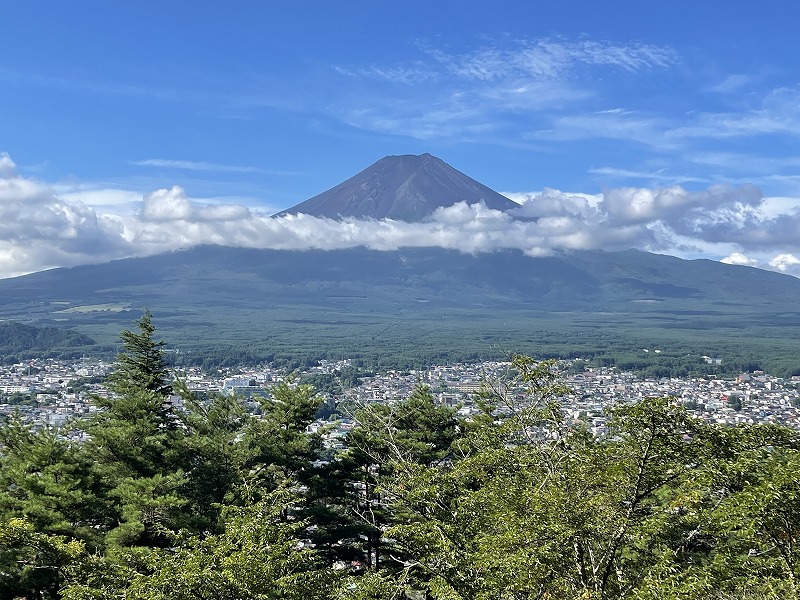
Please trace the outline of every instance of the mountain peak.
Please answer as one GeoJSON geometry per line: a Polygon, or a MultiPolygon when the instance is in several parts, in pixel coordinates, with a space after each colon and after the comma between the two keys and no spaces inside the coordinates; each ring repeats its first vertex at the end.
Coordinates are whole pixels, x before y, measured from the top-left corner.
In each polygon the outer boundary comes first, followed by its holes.
{"type": "Polygon", "coordinates": [[[471,204],[482,201],[490,208],[498,210],[507,210],[517,207],[517,204],[457,170],[438,158],[428,153],[418,155],[386,156],[344,182],[285,211],[281,215],[303,213],[315,216],[336,219],[347,217],[382,219],[386,218],[411,222],[423,220],[440,207],[450,206],[460,201],[465,201],[471,204]]]}

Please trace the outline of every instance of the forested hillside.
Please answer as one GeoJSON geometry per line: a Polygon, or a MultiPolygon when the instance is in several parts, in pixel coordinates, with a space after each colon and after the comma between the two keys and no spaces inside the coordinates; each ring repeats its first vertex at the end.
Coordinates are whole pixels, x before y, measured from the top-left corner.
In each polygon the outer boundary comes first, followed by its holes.
{"type": "Polygon", "coordinates": [[[37,327],[11,321],[0,322],[0,362],[7,363],[13,363],[24,360],[43,357],[54,358],[75,358],[88,349],[95,350],[95,342],[92,338],[72,330],[53,327],[37,327]]]}
{"type": "Polygon", "coordinates": [[[341,449],[325,447],[322,431],[307,430],[323,402],[312,387],[289,381],[276,385],[253,412],[241,399],[223,395],[201,400],[172,378],[148,313],[134,331],[122,332],[123,349],[108,383],[112,397],[95,399],[102,411],[70,428],[88,434],[69,442],[65,431],[35,430],[11,417],[0,428],[0,598],[131,599],[368,599],[433,598],[441,600],[564,598],[614,599],[796,598],[800,572],[800,434],[778,426],[722,427],[694,419],[667,397],[614,408],[609,435],[598,439],[564,419],[556,399],[565,392],[555,363],[517,356],[506,380],[488,382],[480,396],[481,414],[467,421],[453,409],[439,406],[424,386],[397,403],[354,407],[355,424],[341,449]],[[183,409],[167,401],[173,392],[183,397],[183,409]]]}
{"type": "Polygon", "coordinates": [[[703,355],[723,358],[722,368],[733,374],[747,363],[781,377],[800,375],[800,279],[774,272],[704,260],[686,260],[634,250],[615,252],[589,251],[531,257],[518,250],[468,254],[441,248],[408,248],[389,252],[360,248],[300,251],[198,246],[186,250],[101,264],[51,270],[0,281],[0,318],[43,326],[72,327],[99,342],[94,352],[111,349],[119,333],[147,307],[159,315],[159,326],[179,361],[208,369],[266,362],[288,365],[321,360],[359,360],[368,368],[413,368],[441,362],[476,362],[507,357],[509,348],[521,353],[614,361],[621,369],[658,371],[659,376],[684,376],[705,371],[703,355]],[[654,346],[665,352],[659,359],[641,351],[654,346]]]}

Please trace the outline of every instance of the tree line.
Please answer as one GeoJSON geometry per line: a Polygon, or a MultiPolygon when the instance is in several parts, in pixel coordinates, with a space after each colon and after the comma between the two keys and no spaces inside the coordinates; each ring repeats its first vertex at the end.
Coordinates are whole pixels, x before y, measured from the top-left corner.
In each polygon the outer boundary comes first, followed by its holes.
{"type": "Polygon", "coordinates": [[[312,386],[289,380],[272,387],[254,414],[240,397],[196,398],[181,382],[173,380],[148,312],[134,330],[121,333],[123,348],[107,381],[109,396],[95,398],[99,411],[71,427],[85,435],[80,442],[47,428],[35,430],[15,416],[0,425],[0,598],[93,599],[436,599],[443,600],[579,598],[588,599],[796,598],[800,561],[800,436],[794,430],[770,425],[723,427],[695,419],[669,398],[654,398],[610,410],[607,436],[593,437],[586,426],[565,418],[557,399],[566,392],[555,361],[516,356],[507,377],[488,383],[476,398],[478,413],[464,419],[452,408],[439,406],[424,385],[395,403],[356,407],[353,426],[339,448],[324,445],[326,429],[310,430],[323,401],[312,386]],[[184,400],[180,408],[168,401],[176,393],[184,400]]]}

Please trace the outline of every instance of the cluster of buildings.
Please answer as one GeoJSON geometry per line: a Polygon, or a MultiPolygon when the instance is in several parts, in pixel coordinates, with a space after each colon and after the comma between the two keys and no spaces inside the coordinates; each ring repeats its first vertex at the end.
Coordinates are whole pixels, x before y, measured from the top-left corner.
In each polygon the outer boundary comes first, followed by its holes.
{"type": "MultiPolygon", "coordinates": [[[[579,373],[569,373],[567,361],[563,361],[565,386],[571,391],[557,398],[568,419],[585,422],[593,434],[602,435],[607,432],[608,409],[618,404],[636,403],[647,397],[673,397],[691,413],[709,422],[726,425],[769,423],[800,429],[800,376],[788,380],[758,372],[741,374],[734,379],[699,378],[695,379],[644,379],[630,372],[620,372],[613,368],[589,368],[579,373]]],[[[427,384],[439,403],[459,408],[458,413],[467,418],[479,410],[475,402],[475,393],[492,383],[511,402],[524,400],[524,386],[517,384],[509,388],[507,383],[512,375],[510,362],[485,362],[473,365],[461,364],[434,367],[428,370],[403,373],[390,372],[373,377],[347,393],[359,403],[391,402],[408,396],[419,383],[427,384]]]]}
{"type": "Polygon", "coordinates": [[[621,373],[607,369],[595,369],[570,377],[568,383],[575,392],[563,400],[568,409],[586,412],[591,418],[597,433],[603,433],[605,424],[602,416],[605,409],[615,403],[634,403],[648,397],[673,397],[687,408],[689,412],[711,423],[734,426],[741,424],[780,424],[800,430],[800,376],[787,380],[759,372],[741,374],[733,380],[721,379],[638,379],[629,373],[621,373]]]}
{"type": "Polygon", "coordinates": [[[90,399],[92,394],[106,394],[107,392],[100,382],[110,369],[110,364],[102,361],[88,361],[68,362],[51,359],[41,359],[18,364],[0,366],[0,415],[19,414],[24,420],[38,426],[63,427],[69,420],[85,416],[96,410],[90,399]]]}
{"type": "MultiPolygon", "coordinates": [[[[602,436],[606,431],[609,408],[620,403],[634,403],[647,397],[671,396],[696,415],[710,422],[728,425],[764,423],[774,423],[800,429],[800,376],[787,380],[759,372],[741,374],[734,379],[646,379],[611,368],[589,368],[577,373],[563,360],[564,382],[570,391],[557,398],[567,418],[584,422],[593,433],[602,436]]],[[[91,401],[92,394],[106,394],[101,381],[112,365],[101,361],[65,362],[48,359],[0,367],[0,415],[16,412],[25,420],[38,426],[62,427],[70,418],[85,416],[96,410],[91,401]]],[[[510,362],[485,362],[477,364],[459,364],[436,366],[423,370],[389,371],[364,379],[359,386],[344,390],[340,396],[328,398],[330,407],[340,404],[351,406],[375,403],[389,404],[408,397],[420,383],[428,386],[437,402],[455,408],[464,419],[479,411],[474,395],[492,383],[512,401],[524,399],[524,388],[514,382],[510,362]]],[[[204,394],[237,394],[248,399],[258,395],[266,395],[270,386],[286,379],[286,370],[265,367],[207,374],[196,368],[182,370],[177,375],[193,391],[204,394]]],[[[332,445],[336,446],[354,423],[347,411],[339,411],[337,425],[326,429],[332,445]]],[[[348,361],[324,362],[298,375],[331,374],[350,366],[348,361]]],[[[173,397],[172,402],[179,407],[182,399],[173,397]]]]}

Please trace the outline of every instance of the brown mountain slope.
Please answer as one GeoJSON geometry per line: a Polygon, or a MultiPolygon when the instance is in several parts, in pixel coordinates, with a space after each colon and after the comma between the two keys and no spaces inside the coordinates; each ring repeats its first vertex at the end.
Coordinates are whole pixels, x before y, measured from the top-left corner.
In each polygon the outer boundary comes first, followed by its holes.
{"type": "Polygon", "coordinates": [[[340,184],[285,211],[281,215],[303,213],[315,216],[336,219],[347,217],[382,219],[386,218],[410,222],[419,221],[433,213],[437,208],[449,206],[462,200],[471,204],[482,201],[490,208],[498,210],[508,210],[518,207],[516,203],[460,172],[438,158],[426,153],[421,155],[387,156],[340,184]]]}

